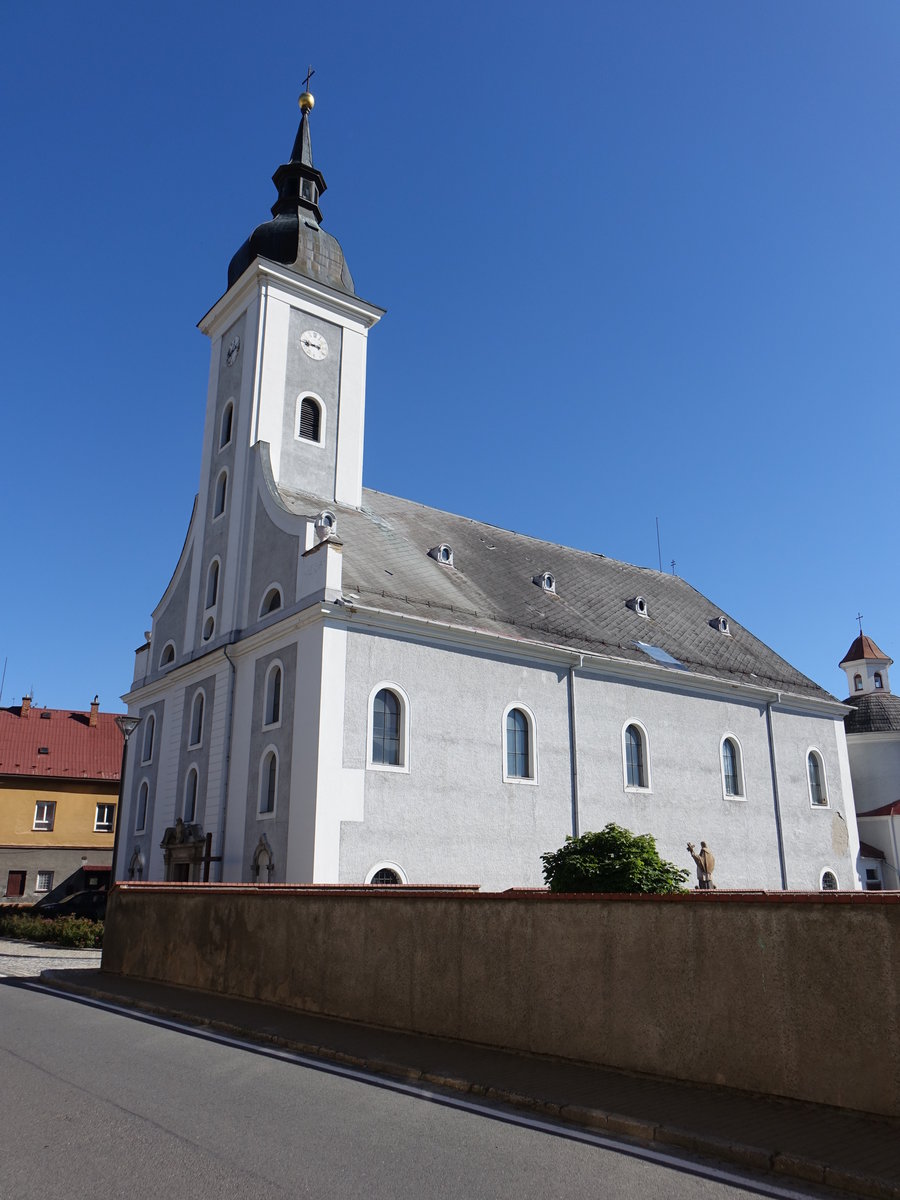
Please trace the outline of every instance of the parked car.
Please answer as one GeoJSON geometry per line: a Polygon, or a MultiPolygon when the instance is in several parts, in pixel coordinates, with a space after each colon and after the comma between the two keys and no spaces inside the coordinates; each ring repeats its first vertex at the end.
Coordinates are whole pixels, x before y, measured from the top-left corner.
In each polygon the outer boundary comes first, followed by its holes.
{"type": "Polygon", "coordinates": [[[35,915],[50,918],[69,916],[83,917],[94,920],[105,920],[107,896],[106,890],[81,890],[59,900],[38,904],[34,910],[35,915]]]}

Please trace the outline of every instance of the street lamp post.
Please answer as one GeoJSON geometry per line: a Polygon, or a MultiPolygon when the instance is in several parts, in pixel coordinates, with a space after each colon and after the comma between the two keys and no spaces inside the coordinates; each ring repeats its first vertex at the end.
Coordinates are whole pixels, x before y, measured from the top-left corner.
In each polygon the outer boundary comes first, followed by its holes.
{"type": "Polygon", "coordinates": [[[123,737],[123,745],[121,763],[119,792],[115,823],[114,838],[110,884],[110,890],[116,886],[116,866],[121,824],[122,820],[128,741],[141,722],[141,718],[124,714],[115,716],[115,721],[123,737]]]}

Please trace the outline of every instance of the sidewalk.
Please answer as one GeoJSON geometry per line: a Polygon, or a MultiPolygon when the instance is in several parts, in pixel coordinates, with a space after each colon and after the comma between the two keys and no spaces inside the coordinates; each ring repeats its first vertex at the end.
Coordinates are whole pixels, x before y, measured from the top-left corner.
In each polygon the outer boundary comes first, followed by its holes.
{"type": "Polygon", "coordinates": [[[108,974],[98,970],[46,970],[41,978],[55,988],[169,1016],[389,1076],[436,1085],[506,1103],[612,1135],[623,1135],[660,1149],[676,1147],[700,1155],[881,1200],[900,1200],[900,1123],[827,1108],[621,1073],[596,1067],[490,1049],[459,1042],[369,1027],[256,1003],[108,974]]]}

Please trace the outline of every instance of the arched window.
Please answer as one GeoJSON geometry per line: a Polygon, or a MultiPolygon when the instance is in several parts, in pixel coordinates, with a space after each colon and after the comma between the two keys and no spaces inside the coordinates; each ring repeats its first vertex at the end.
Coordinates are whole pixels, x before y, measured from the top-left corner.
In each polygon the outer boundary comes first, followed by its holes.
{"type": "Polygon", "coordinates": [[[202,740],[204,711],[204,693],[200,689],[194,696],[191,715],[189,746],[193,747],[201,744],[202,740]]]}
{"type": "Polygon", "coordinates": [[[742,758],[739,743],[735,738],[728,736],[723,739],[721,747],[722,760],[723,788],[725,797],[738,798],[743,797],[744,793],[742,774],[742,758]]]}
{"type": "Polygon", "coordinates": [[[812,750],[808,752],[807,763],[810,801],[813,806],[827,806],[828,802],[827,791],[825,781],[824,764],[818,751],[812,750]]]}
{"type": "Polygon", "coordinates": [[[260,607],[260,617],[270,614],[282,608],[282,599],[281,592],[278,586],[272,586],[265,594],[260,607]]]}
{"type": "Polygon", "coordinates": [[[262,759],[260,769],[258,805],[258,815],[264,815],[274,814],[276,805],[277,789],[278,760],[276,751],[271,748],[265,752],[262,759]]]}
{"type": "Polygon", "coordinates": [[[267,727],[279,724],[281,715],[282,683],[283,673],[280,664],[273,664],[269,669],[266,678],[264,709],[264,719],[263,724],[267,727]]]}
{"type": "Polygon", "coordinates": [[[531,777],[531,742],[529,721],[524,711],[518,708],[511,708],[507,715],[506,722],[506,773],[508,778],[517,779],[526,779],[531,777]]]}
{"type": "Polygon", "coordinates": [[[220,516],[225,512],[227,487],[227,471],[223,470],[218,477],[216,484],[214,503],[214,518],[220,516]]]}
{"type": "Polygon", "coordinates": [[[219,562],[216,558],[210,565],[208,572],[206,594],[206,609],[214,607],[217,601],[219,578],[219,562]]]}
{"type": "Polygon", "coordinates": [[[320,442],[321,420],[321,410],[319,404],[312,397],[303,397],[300,407],[299,432],[299,437],[316,443],[320,442]]]}
{"type": "Polygon", "coordinates": [[[233,404],[230,400],[226,405],[223,411],[220,429],[220,438],[219,447],[222,448],[230,443],[232,435],[233,411],[233,404]]]}
{"type": "Polygon", "coordinates": [[[877,691],[883,689],[883,683],[882,676],[880,672],[875,672],[873,677],[874,687],[877,691]]]}
{"type": "Polygon", "coordinates": [[[381,861],[372,866],[366,876],[366,884],[380,886],[393,886],[407,884],[408,880],[404,871],[399,865],[393,862],[381,861]]]}
{"type": "Polygon", "coordinates": [[[839,890],[838,880],[834,872],[825,869],[822,873],[820,886],[822,891],[835,891],[839,890]]]}
{"type": "Polygon", "coordinates": [[[625,784],[627,788],[638,789],[649,789],[649,775],[646,731],[636,723],[630,723],[625,727],[623,737],[625,777],[625,784]]]}
{"type": "Polygon", "coordinates": [[[196,767],[191,767],[187,775],[185,783],[183,817],[184,822],[188,824],[192,823],[196,820],[199,779],[196,767]]]}
{"type": "Polygon", "coordinates": [[[165,644],[160,657],[160,667],[164,667],[172,664],[175,659],[175,648],[174,643],[170,641],[165,644]]]}
{"type": "Polygon", "coordinates": [[[402,706],[398,695],[385,687],[376,694],[373,704],[371,759],[373,764],[397,766],[401,765],[401,728],[402,706]]]}
{"type": "Polygon", "coordinates": [[[861,674],[857,673],[854,676],[854,691],[863,691],[863,683],[861,674]]]}
{"type": "Polygon", "coordinates": [[[152,759],[153,753],[156,721],[155,714],[151,712],[148,716],[145,726],[142,747],[142,763],[149,763],[152,759]]]}
{"type": "Polygon", "coordinates": [[[149,786],[146,780],[141,783],[138,795],[135,823],[135,832],[138,833],[145,831],[146,826],[147,813],[149,796],[149,786]]]}

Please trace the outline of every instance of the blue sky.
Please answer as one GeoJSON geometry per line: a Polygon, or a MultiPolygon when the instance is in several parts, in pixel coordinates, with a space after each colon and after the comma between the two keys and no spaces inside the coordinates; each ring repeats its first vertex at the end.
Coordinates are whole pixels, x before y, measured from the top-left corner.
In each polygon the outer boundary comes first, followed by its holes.
{"type": "Polygon", "coordinates": [[[837,664],[857,631],[855,614],[886,652],[899,652],[896,499],[900,170],[900,7],[894,1],[646,0],[612,3],[344,3],[251,7],[230,3],[71,6],[51,1],[11,7],[4,16],[2,220],[5,282],[0,301],[4,337],[0,660],[9,659],[1,701],[85,708],[96,691],[108,710],[130,684],[134,653],[178,557],[198,480],[209,346],[195,324],[223,292],[228,260],[275,199],[269,176],[292,148],[306,63],[314,64],[313,154],[329,185],[322,204],[326,228],[341,240],[360,294],[389,311],[370,337],[365,484],[510,528],[655,567],[659,516],[663,561],[828,690],[846,694],[837,664]]]}

